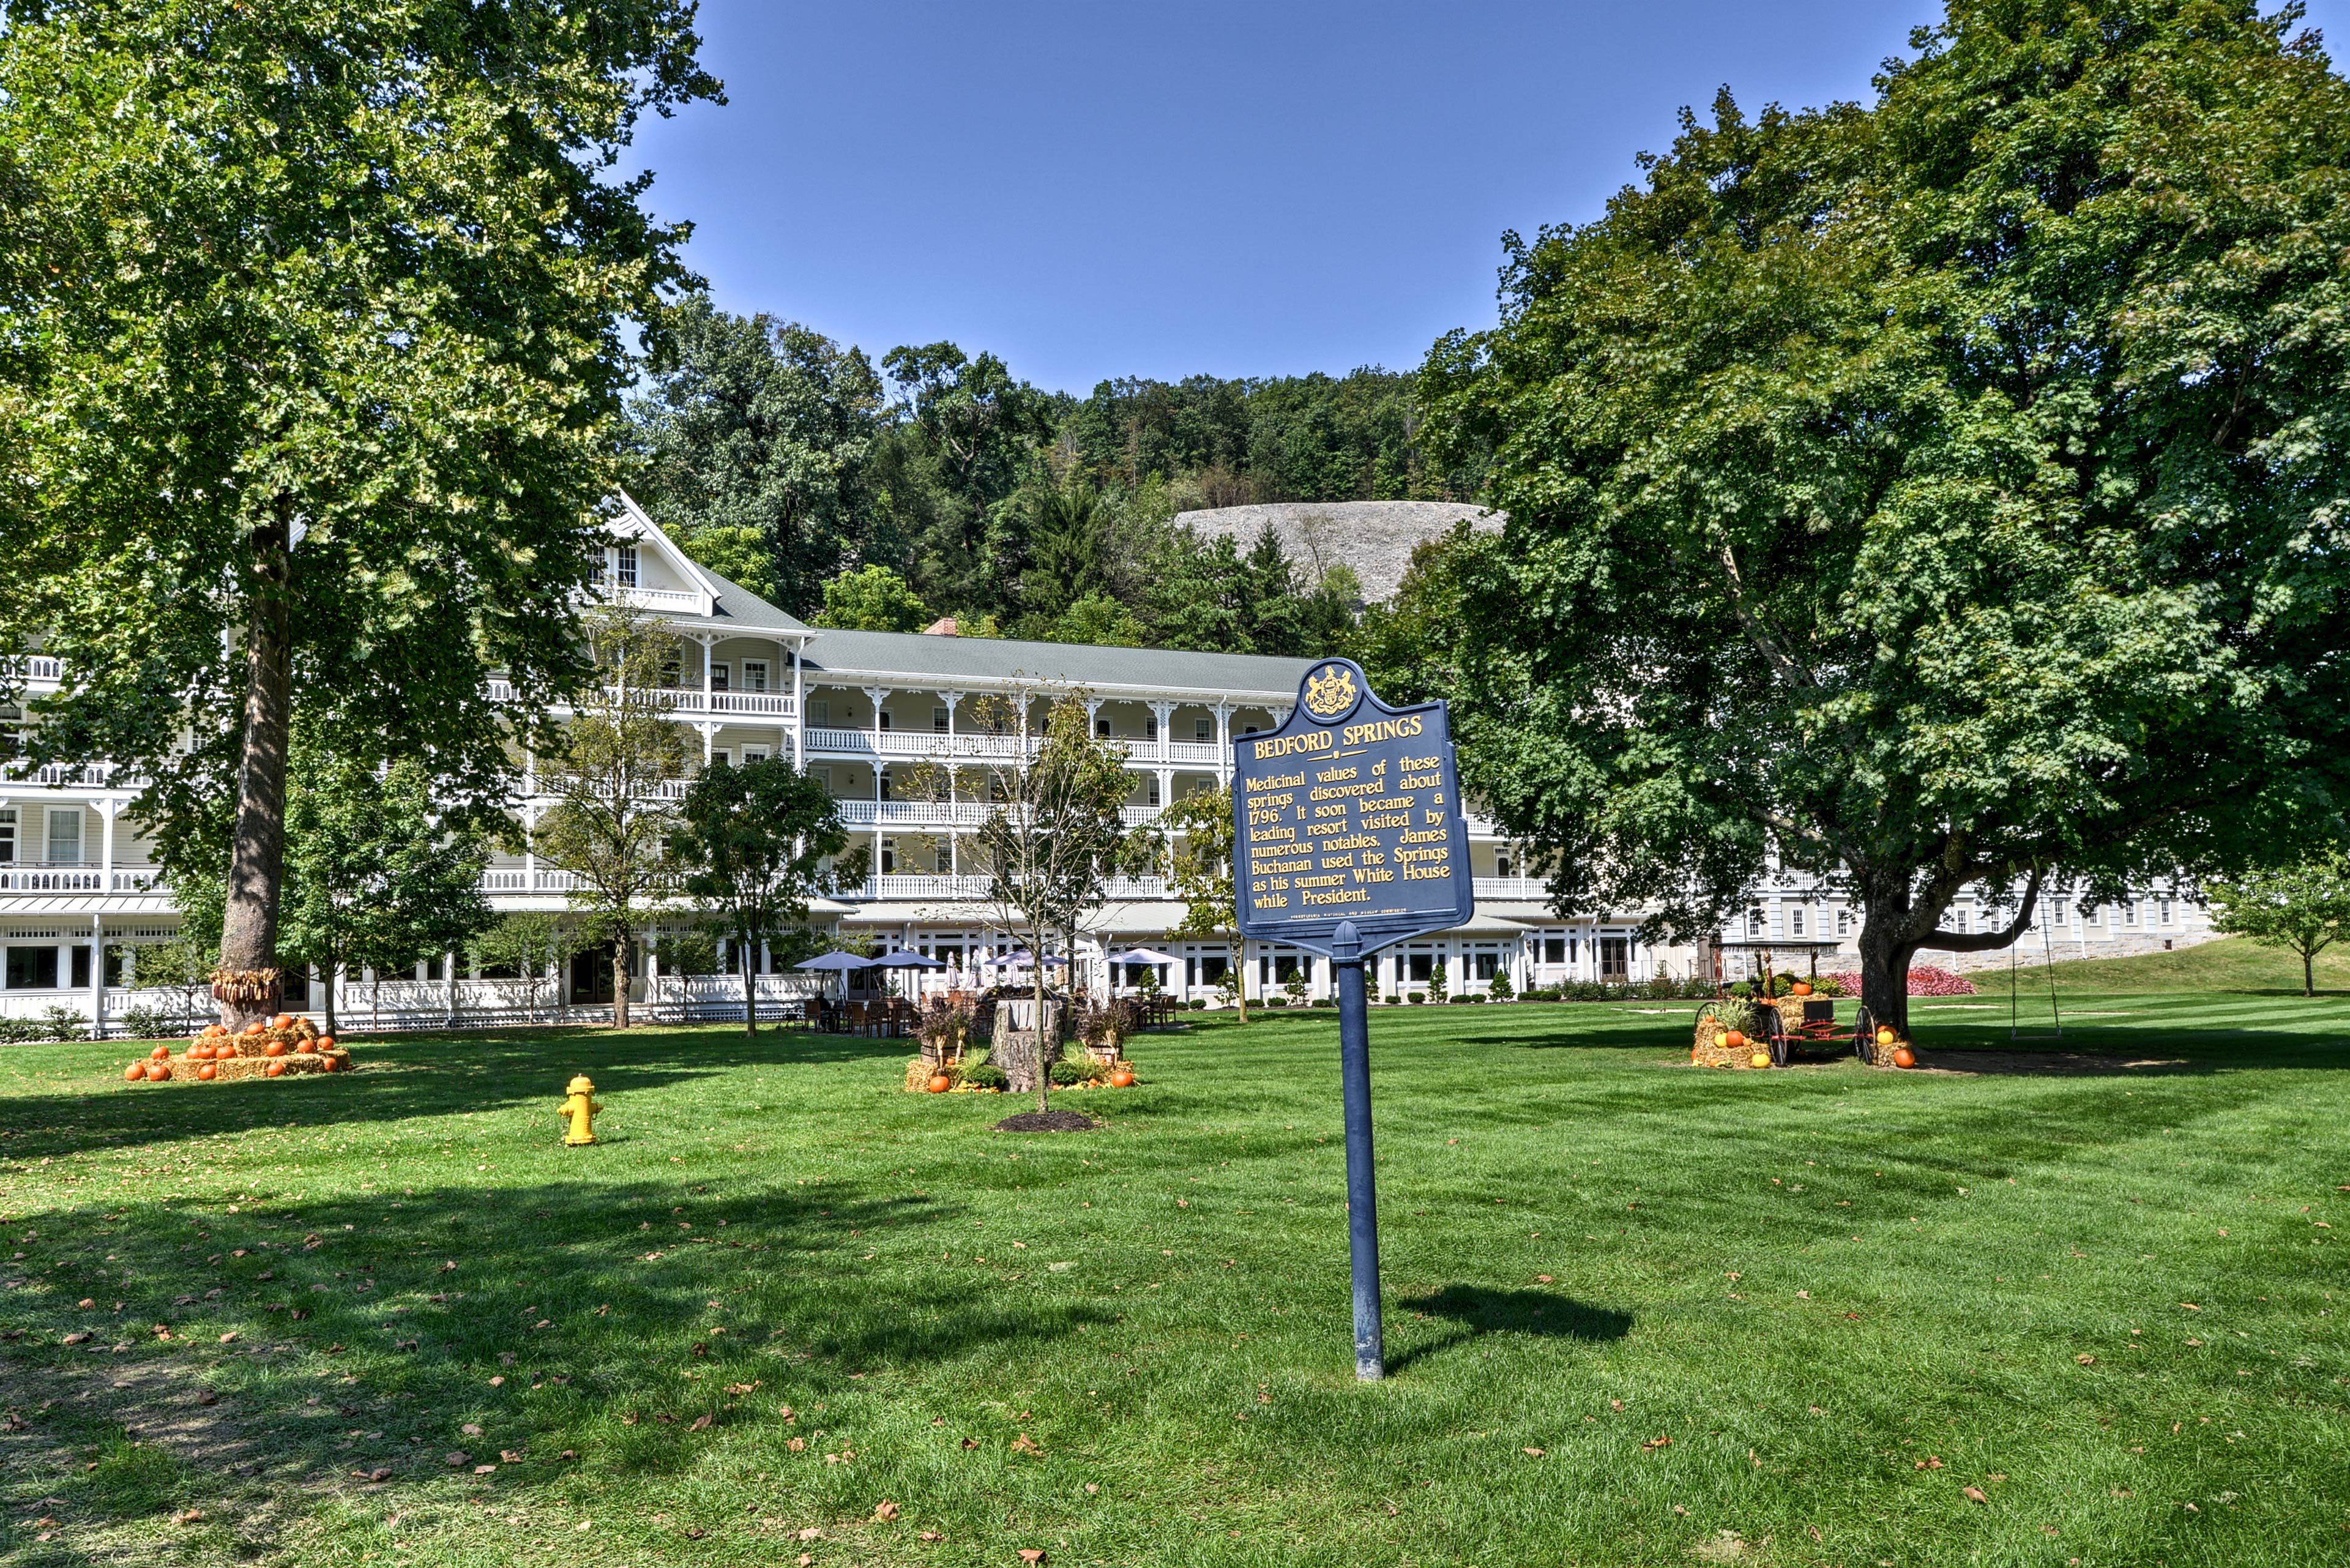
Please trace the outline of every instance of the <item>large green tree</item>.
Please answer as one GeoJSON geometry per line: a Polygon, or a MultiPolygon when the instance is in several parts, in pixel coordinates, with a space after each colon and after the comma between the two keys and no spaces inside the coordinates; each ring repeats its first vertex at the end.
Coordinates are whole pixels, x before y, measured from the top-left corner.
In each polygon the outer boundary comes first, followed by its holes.
{"type": "Polygon", "coordinates": [[[1905,1025],[1907,964],[1919,946],[1977,950],[2012,942],[2052,877],[2106,890],[2164,871],[2215,872],[2326,826],[2345,801],[2350,461],[2350,91],[2287,11],[2264,19],[2251,0],[1958,0],[1880,79],[1874,105],[1745,118],[1726,95],[1595,223],[1510,241],[1500,327],[1440,340],[1423,372],[1433,441],[1445,453],[1493,452],[1491,498],[1511,514],[1505,549],[1472,569],[1458,658],[1470,691],[1461,731],[1470,782],[1504,825],[1548,854],[1565,908],[1651,902],[1663,926],[1703,930],[1740,904],[1773,860],[1846,885],[1866,908],[1860,943],[1866,1003],[1882,1022],[1905,1025]],[[1942,930],[1940,916],[1970,883],[2013,897],[1991,931],[1942,930]]]}
{"type": "Polygon", "coordinates": [[[625,325],[680,279],[679,239],[639,208],[647,177],[609,177],[639,115],[717,91],[697,63],[687,0],[0,0],[0,453],[9,549],[0,553],[0,639],[40,642],[64,660],[65,691],[31,706],[42,754],[135,763],[151,781],[140,806],[175,880],[226,876],[223,969],[276,975],[289,730],[296,708],[319,717],[348,755],[424,757],[446,796],[480,802],[501,794],[511,774],[508,716],[491,705],[487,676],[503,670],[527,710],[577,677],[572,599],[598,556],[597,512],[616,482],[621,392],[632,371],[625,325]]]}
{"type": "Polygon", "coordinates": [[[642,459],[637,493],[649,513],[700,561],[796,615],[808,615],[820,601],[824,581],[864,539],[860,479],[868,453],[881,427],[883,384],[861,349],[841,347],[811,328],[758,315],[745,318],[717,309],[705,294],[696,293],[666,316],[667,341],[631,410],[642,459]]]}

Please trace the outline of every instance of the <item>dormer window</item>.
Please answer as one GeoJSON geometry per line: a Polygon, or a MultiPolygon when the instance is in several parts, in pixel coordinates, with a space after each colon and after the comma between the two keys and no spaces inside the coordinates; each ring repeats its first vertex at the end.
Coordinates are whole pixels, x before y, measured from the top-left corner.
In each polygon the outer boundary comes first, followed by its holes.
{"type": "Polygon", "coordinates": [[[614,580],[617,586],[623,588],[636,588],[639,581],[639,560],[638,547],[633,544],[623,544],[617,547],[614,556],[615,566],[614,580]]]}

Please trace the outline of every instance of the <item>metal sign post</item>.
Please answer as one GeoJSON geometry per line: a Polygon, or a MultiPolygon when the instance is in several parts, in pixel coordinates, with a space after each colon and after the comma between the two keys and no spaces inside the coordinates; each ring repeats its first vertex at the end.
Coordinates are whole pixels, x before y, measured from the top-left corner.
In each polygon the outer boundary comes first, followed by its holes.
{"type": "Polygon", "coordinates": [[[1331,953],[1337,989],[1357,1373],[1361,1381],[1379,1380],[1384,1375],[1383,1334],[1370,1101],[1365,959],[1352,922],[1340,922],[1331,953]]]}
{"type": "Polygon", "coordinates": [[[1378,701],[1358,665],[1332,659],[1308,671],[1289,720],[1271,734],[1243,737],[1234,742],[1235,906],[1242,936],[1325,954],[1332,961],[1338,1002],[1357,1378],[1377,1381],[1384,1371],[1367,1044],[1367,964],[1379,950],[1414,936],[1461,926],[1473,914],[1473,890],[1448,712],[1442,701],[1396,710],[1378,701]]]}

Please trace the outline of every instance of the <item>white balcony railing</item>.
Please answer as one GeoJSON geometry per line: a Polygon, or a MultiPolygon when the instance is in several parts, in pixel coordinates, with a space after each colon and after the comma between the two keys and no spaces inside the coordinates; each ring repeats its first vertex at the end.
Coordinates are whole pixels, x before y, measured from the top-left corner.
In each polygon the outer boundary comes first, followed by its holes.
{"type": "Polygon", "coordinates": [[[843,823],[855,826],[971,827],[984,823],[992,808],[979,802],[888,801],[845,799],[835,802],[843,823]]]}
{"type": "MultiPolygon", "coordinates": [[[[648,693],[670,711],[788,721],[795,714],[795,700],[789,692],[735,691],[704,692],[697,689],[659,688],[648,693]]],[[[500,678],[487,681],[487,693],[494,702],[513,703],[517,700],[513,683],[500,678]]],[[[557,704],[552,711],[557,712],[571,711],[567,706],[557,704]]],[[[606,694],[617,697],[618,688],[609,688],[606,694]]]]}
{"type": "Polygon", "coordinates": [[[1542,878],[1515,877],[1478,877],[1472,878],[1473,894],[1476,898],[1548,900],[1547,884],[1542,878]]]}
{"type": "Polygon", "coordinates": [[[59,763],[35,764],[18,760],[0,764],[0,777],[10,781],[55,787],[92,787],[127,784],[132,775],[117,764],[109,763],[59,763]]]}
{"type": "Polygon", "coordinates": [[[0,864],[0,893],[105,892],[108,886],[108,875],[103,867],[78,862],[18,861],[0,864]]]}
{"type": "Polygon", "coordinates": [[[151,866],[116,867],[110,873],[111,891],[118,893],[150,892],[159,890],[163,885],[161,868],[151,866]]]}
{"type": "Polygon", "coordinates": [[[61,679],[60,660],[51,656],[20,655],[0,659],[0,672],[13,678],[39,682],[56,682],[61,679]]]}
{"type": "Polygon", "coordinates": [[[910,875],[886,875],[868,880],[862,896],[885,899],[982,899],[988,896],[991,879],[983,876],[910,875]]]}

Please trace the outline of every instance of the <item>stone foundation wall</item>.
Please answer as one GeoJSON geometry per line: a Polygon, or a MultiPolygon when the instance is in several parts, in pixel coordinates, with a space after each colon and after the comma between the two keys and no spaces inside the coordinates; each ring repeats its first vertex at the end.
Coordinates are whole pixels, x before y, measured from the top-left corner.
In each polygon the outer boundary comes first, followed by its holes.
{"type": "MultiPolygon", "coordinates": [[[[2012,961],[2017,969],[2042,967],[2044,956],[2059,963],[2082,959],[2124,958],[2187,948],[2218,939],[2220,933],[2204,930],[2169,932],[2128,932],[2090,940],[2085,944],[2074,937],[2059,937],[2053,932],[2045,955],[2035,933],[2026,933],[2013,947],[2012,961]]],[[[1927,965],[1965,972],[2009,968],[2011,958],[2009,950],[1960,953],[1921,948],[1912,960],[1914,965],[1927,965]]]]}

